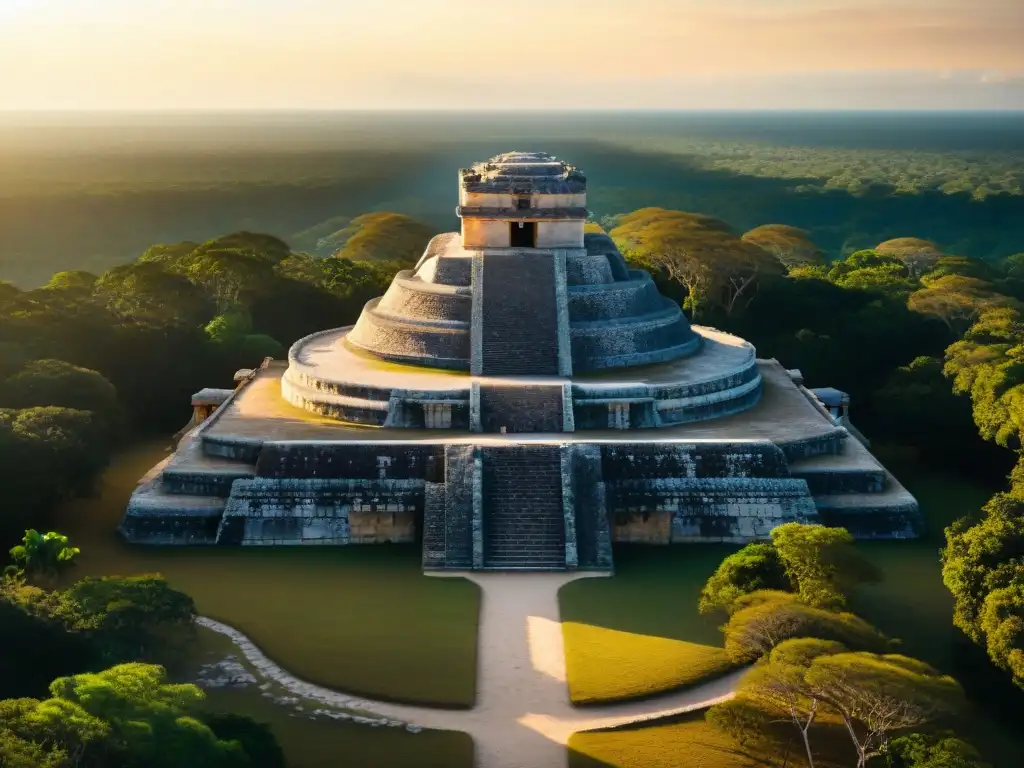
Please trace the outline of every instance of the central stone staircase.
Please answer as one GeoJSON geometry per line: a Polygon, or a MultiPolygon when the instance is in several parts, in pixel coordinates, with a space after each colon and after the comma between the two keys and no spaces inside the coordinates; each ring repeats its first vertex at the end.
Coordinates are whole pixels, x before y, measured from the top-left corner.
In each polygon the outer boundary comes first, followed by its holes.
{"type": "Polygon", "coordinates": [[[556,445],[515,446],[484,448],[482,454],[482,472],[484,547],[484,567],[490,569],[506,569],[561,570],[566,568],[566,523],[563,508],[561,458],[560,448],[556,445]]]}
{"type": "Polygon", "coordinates": [[[512,254],[489,254],[483,272],[481,320],[482,324],[482,373],[487,376],[558,375],[558,327],[555,292],[554,260],[550,255],[525,252],[512,254]]]}

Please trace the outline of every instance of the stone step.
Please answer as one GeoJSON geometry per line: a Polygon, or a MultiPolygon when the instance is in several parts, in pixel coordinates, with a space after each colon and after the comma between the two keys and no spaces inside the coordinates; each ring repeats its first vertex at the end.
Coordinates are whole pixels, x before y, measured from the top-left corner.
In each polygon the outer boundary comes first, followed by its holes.
{"type": "Polygon", "coordinates": [[[520,446],[485,449],[483,454],[484,550],[484,567],[490,568],[565,570],[565,526],[562,498],[561,452],[557,445],[520,446]]]}

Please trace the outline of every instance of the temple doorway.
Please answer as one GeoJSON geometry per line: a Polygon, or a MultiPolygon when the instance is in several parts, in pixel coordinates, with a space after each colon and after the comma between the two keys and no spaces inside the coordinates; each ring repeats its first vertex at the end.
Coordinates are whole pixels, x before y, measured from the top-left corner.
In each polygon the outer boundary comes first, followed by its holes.
{"type": "Polygon", "coordinates": [[[535,247],[536,235],[536,222],[510,222],[510,243],[511,247],[527,247],[531,248],[535,247]]]}

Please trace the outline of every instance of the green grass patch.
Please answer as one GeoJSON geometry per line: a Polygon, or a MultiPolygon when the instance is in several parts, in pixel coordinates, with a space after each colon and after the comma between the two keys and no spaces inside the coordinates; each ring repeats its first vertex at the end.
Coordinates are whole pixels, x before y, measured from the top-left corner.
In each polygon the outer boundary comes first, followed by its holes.
{"type": "MultiPolygon", "coordinates": [[[[404,768],[474,768],[474,745],[470,735],[455,731],[425,730],[414,735],[403,728],[375,727],[321,717],[311,718],[310,712],[323,704],[300,700],[303,712],[295,711],[295,705],[275,704],[256,684],[242,688],[207,689],[204,709],[213,712],[228,712],[247,715],[259,722],[269,725],[284,752],[289,768],[334,768],[339,765],[358,767],[383,766],[404,768]]],[[[250,671],[254,671],[229,639],[211,631],[200,628],[197,633],[197,640],[183,668],[177,676],[183,682],[193,682],[201,664],[220,661],[228,654],[235,654],[250,671]]],[[[277,695],[293,695],[273,683],[271,692],[277,695]]]]}
{"type": "Polygon", "coordinates": [[[67,504],[53,525],[70,536],[83,553],[73,576],[159,572],[194,598],[200,613],[230,624],[251,637],[271,659],[296,676],[332,688],[374,698],[448,707],[470,707],[475,700],[476,642],[480,600],[477,585],[460,578],[435,578],[422,575],[420,547],[416,545],[321,548],[130,547],[114,532],[131,491],[141,474],[161,457],[160,444],[140,446],[117,457],[103,479],[98,497],[67,504]]]}
{"type": "Polygon", "coordinates": [[[696,609],[700,589],[721,560],[736,548],[716,545],[682,547],[621,546],[616,549],[616,574],[610,579],[584,579],[569,583],[559,592],[570,697],[575,704],[590,704],[644,697],[704,682],[733,668],[724,653],[718,617],[701,616],[696,609]]]}
{"type": "Polygon", "coordinates": [[[270,726],[285,753],[289,768],[335,768],[340,765],[357,767],[384,766],[391,768],[474,768],[474,746],[470,735],[455,731],[427,730],[414,734],[402,728],[378,728],[326,719],[312,719],[300,713],[292,712],[249,690],[220,689],[207,692],[207,708],[212,711],[229,712],[247,715],[270,726]]]}

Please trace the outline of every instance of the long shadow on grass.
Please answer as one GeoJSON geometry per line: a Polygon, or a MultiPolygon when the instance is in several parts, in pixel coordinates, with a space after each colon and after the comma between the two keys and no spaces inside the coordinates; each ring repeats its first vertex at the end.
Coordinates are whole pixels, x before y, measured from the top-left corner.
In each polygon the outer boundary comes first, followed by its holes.
{"type": "Polygon", "coordinates": [[[584,579],[564,586],[558,595],[563,623],[571,698],[576,705],[587,705],[648,698],[703,683],[734,669],[722,650],[721,617],[701,616],[696,608],[701,588],[723,558],[737,547],[710,544],[666,547],[620,545],[615,550],[616,572],[611,579],[584,579]]]}

